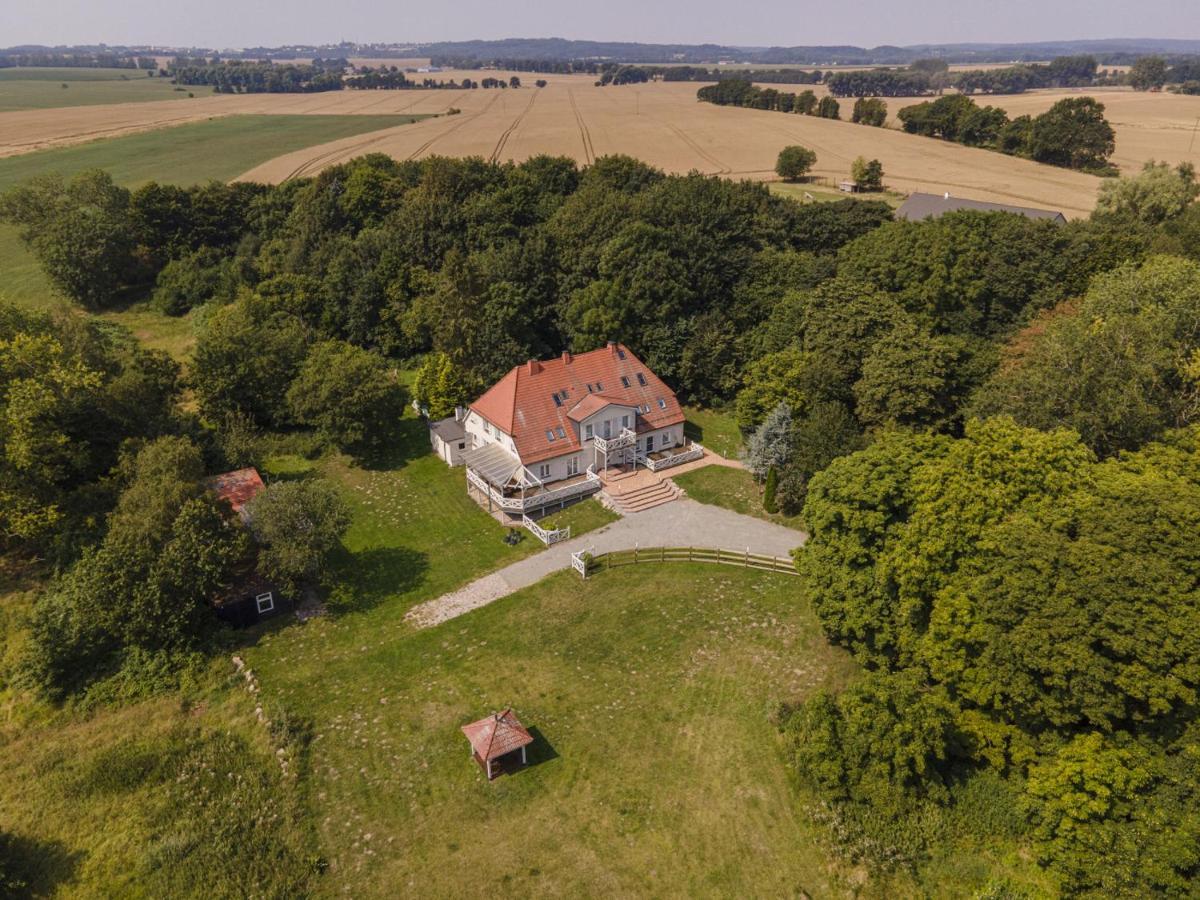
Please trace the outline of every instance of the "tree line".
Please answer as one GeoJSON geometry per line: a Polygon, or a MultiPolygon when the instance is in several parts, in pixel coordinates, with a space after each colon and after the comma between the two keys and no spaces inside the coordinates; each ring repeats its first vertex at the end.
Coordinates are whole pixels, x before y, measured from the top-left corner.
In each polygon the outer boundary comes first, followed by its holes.
{"type": "Polygon", "coordinates": [[[828,95],[818,98],[812,90],[795,93],[780,91],[773,88],[761,88],[741,77],[723,79],[715,84],[706,86],[697,91],[698,100],[719,105],[728,105],[836,119],[840,118],[840,105],[833,97],[828,95]]]}
{"type": "Polygon", "coordinates": [[[906,132],[981,147],[1062,167],[1107,174],[1112,171],[1108,161],[1115,148],[1115,133],[1104,115],[1105,105],[1090,97],[1074,97],[1061,100],[1039,116],[1023,115],[1011,120],[1002,108],[989,106],[981,107],[966,94],[954,94],[904,108],[897,114],[906,132]]]}

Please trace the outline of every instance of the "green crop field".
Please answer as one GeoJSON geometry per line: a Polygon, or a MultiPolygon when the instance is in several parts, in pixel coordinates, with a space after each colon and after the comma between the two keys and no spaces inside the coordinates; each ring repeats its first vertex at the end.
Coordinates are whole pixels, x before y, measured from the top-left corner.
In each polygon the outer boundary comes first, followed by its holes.
{"type": "MultiPolygon", "coordinates": [[[[215,179],[226,181],[275,156],[320,143],[417,121],[423,116],[361,116],[282,115],[276,116],[230,116],[127,136],[0,159],[0,193],[42,173],[55,172],[68,176],[93,167],[108,170],[119,184],[134,187],[148,181],[184,185],[215,179]]],[[[53,289],[10,225],[0,225],[0,295],[29,306],[43,306],[55,296],[53,289]]],[[[186,354],[191,340],[180,340],[181,325],[186,329],[186,320],[173,319],[145,309],[135,311],[138,326],[152,345],[186,354]]],[[[119,322],[127,313],[113,314],[119,322]]]]}
{"type": "Polygon", "coordinates": [[[177,90],[169,79],[148,76],[147,72],[131,69],[39,68],[0,68],[0,112],[48,108],[68,107],[161,100],[187,99],[189,91],[195,94],[211,93],[211,89],[194,87],[177,90]]]}

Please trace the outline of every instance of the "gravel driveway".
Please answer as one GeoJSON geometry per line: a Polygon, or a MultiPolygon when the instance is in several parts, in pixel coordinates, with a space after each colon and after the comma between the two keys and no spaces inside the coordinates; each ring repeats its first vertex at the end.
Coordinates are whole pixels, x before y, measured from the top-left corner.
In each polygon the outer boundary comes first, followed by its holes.
{"type": "Polygon", "coordinates": [[[718,507],[686,499],[681,499],[641,512],[629,514],[602,528],[558,544],[468,584],[462,588],[414,607],[405,617],[417,627],[424,628],[451,619],[533,584],[550,574],[569,567],[571,554],[586,549],[598,553],[614,550],[664,546],[738,550],[749,548],[752,552],[785,557],[807,538],[802,532],[718,507]]]}

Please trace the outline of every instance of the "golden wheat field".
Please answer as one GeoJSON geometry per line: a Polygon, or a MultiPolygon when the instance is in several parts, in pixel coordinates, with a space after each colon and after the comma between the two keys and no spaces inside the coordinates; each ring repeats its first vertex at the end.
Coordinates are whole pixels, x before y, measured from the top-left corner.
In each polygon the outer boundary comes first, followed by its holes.
{"type": "MultiPolygon", "coordinates": [[[[320,145],[281,156],[241,175],[243,179],[275,182],[309,174],[366,152],[383,152],[403,160],[437,154],[519,161],[541,153],[568,155],[583,163],[611,153],[628,153],[670,172],[697,171],[737,178],[770,179],[779,147],[799,142],[818,152],[815,175],[835,180],[847,176],[852,159],[862,154],[882,160],[888,186],[898,191],[944,191],[979,199],[1054,207],[1076,217],[1091,211],[1099,179],[990,152],[904,134],[894,128],[873,129],[838,121],[698,103],[695,83],[663,83],[597,88],[590,76],[519,74],[525,86],[519,90],[349,91],[299,95],[216,95],[197,89],[194,99],[0,113],[0,156],[237,114],[436,114],[437,118],[320,145]],[[538,76],[549,82],[542,90],[531,86],[538,76]]],[[[1105,102],[1118,136],[1115,160],[1124,170],[1136,169],[1148,158],[1200,161],[1200,138],[1196,134],[1200,97],[1091,90],[1105,102]]],[[[1041,112],[1058,99],[1082,92],[1049,91],[981,99],[1017,114],[1041,112]]],[[[513,73],[442,71],[439,80],[508,76],[513,73]]],[[[892,119],[901,107],[920,100],[888,100],[892,119]]],[[[843,113],[848,116],[850,103],[843,100],[843,113]]]]}

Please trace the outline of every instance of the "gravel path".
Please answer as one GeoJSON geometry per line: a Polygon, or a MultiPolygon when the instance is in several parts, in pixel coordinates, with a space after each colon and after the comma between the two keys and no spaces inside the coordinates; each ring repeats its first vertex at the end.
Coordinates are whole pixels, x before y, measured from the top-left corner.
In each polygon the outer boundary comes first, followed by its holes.
{"type": "Polygon", "coordinates": [[[485,605],[535,583],[550,574],[569,567],[572,553],[586,549],[597,553],[631,548],[668,546],[739,550],[746,548],[758,553],[785,557],[807,538],[802,532],[715,506],[682,499],[641,512],[630,514],[602,528],[558,544],[475,581],[457,590],[414,607],[405,617],[419,628],[430,627],[485,605]]]}

